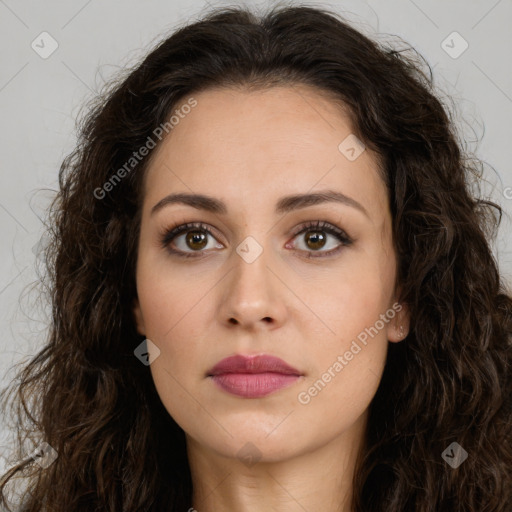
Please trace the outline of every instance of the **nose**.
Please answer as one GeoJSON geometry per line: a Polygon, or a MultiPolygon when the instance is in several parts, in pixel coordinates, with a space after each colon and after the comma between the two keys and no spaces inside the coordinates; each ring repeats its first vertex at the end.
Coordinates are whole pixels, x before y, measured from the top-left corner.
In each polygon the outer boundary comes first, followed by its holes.
{"type": "MultiPolygon", "coordinates": [[[[232,253],[232,265],[231,270],[225,279],[220,299],[220,317],[227,327],[237,325],[244,329],[251,331],[266,329],[272,330],[282,325],[286,315],[286,306],[285,301],[287,288],[279,276],[279,272],[272,260],[269,249],[265,249],[254,259],[241,251],[232,253]]],[[[250,250],[255,251],[255,247],[251,245],[250,250]]]]}

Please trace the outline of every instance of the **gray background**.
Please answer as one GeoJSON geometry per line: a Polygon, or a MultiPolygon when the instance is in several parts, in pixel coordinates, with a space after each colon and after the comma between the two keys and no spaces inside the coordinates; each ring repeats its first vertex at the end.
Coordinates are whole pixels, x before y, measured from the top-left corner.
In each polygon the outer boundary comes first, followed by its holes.
{"type": "MultiPolygon", "coordinates": [[[[49,310],[47,305],[28,291],[34,281],[37,245],[42,233],[44,210],[57,186],[57,173],[63,158],[73,149],[75,141],[75,120],[80,108],[118,69],[135,63],[158,41],[177,26],[196,19],[210,6],[232,5],[236,2],[176,1],[50,0],[46,1],[0,0],[0,107],[2,115],[0,126],[1,155],[0,226],[2,233],[0,248],[0,315],[1,335],[0,384],[3,389],[14,376],[12,365],[26,360],[40,348],[49,310]],[[30,45],[41,45],[41,32],[48,32],[58,45],[57,51],[43,59],[30,45]]],[[[330,7],[341,13],[363,32],[379,40],[391,40],[390,33],[399,36],[422,53],[433,69],[439,93],[450,106],[449,97],[453,97],[456,104],[455,119],[471,150],[496,170],[486,169],[485,194],[502,205],[506,212],[493,250],[505,277],[512,285],[512,243],[510,215],[512,208],[511,136],[512,132],[512,72],[510,62],[512,46],[512,0],[446,1],[399,0],[308,2],[308,4],[330,7]],[[470,46],[461,54],[463,40],[449,35],[457,31],[470,46]]],[[[4,467],[1,453],[10,445],[3,415],[0,419],[0,472],[4,467]]],[[[253,2],[261,10],[272,2],[253,2]]],[[[45,49],[49,48],[49,40],[45,39],[45,49]]]]}

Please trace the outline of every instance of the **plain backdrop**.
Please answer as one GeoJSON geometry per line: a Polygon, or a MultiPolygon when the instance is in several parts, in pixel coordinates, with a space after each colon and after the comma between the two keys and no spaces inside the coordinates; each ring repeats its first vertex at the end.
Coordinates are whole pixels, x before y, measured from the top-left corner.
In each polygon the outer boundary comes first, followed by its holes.
{"type": "MultiPolygon", "coordinates": [[[[0,316],[1,334],[0,384],[3,389],[15,375],[13,365],[25,361],[43,346],[49,307],[29,288],[36,278],[35,265],[45,208],[57,187],[58,170],[63,159],[73,148],[76,140],[75,120],[81,106],[101,89],[102,84],[121,68],[135,64],[162,38],[179,26],[195,20],[212,7],[234,5],[238,3],[195,0],[116,0],[0,0],[0,142],[1,146],[0,165],[0,316]]],[[[359,29],[379,41],[393,41],[397,35],[418,50],[432,67],[436,84],[446,104],[453,98],[456,108],[454,115],[470,149],[488,164],[483,192],[505,209],[505,215],[493,250],[508,283],[512,283],[512,241],[510,216],[512,209],[511,137],[512,133],[512,73],[510,57],[512,46],[512,0],[434,0],[341,1],[307,3],[335,9],[359,29]]],[[[1,454],[8,450],[10,441],[3,414],[0,418],[0,471],[3,470],[1,454]]],[[[261,12],[273,2],[246,3],[261,12]]]]}

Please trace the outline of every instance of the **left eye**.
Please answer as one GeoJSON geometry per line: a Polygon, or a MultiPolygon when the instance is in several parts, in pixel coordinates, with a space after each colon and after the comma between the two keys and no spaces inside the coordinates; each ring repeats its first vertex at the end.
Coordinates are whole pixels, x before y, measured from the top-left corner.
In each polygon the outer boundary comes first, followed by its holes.
{"type": "MultiPolygon", "coordinates": [[[[296,232],[293,237],[294,239],[302,235],[306,235],[298,240],[305,243],[304,248],[298,248],[300,252],[306,253],[308,258],[313,257],[324,257],[339,252],[343,246],[348,246],[353,243],[352,239],[342,230],[327,222],[321,221],[317,221],[308,223],[300,227],[300,231],[296,232]],[[321,250],[328,246],[328,236],[336,238],[339,243],[329,250],[321,250]],[[313,253],[320,253],[318,256],[313,253]]],[[[208,247],[208,235],[215,239],[213,232],[207,225],[200,223],[187,223],[164,232],[161,238],[161,245],[171,253],[181,257],[198,257],[204,252],[203,249],[220,249],[224,246],[217,242],[208,247]],[[180,247],[178,242],[183,235],[185,246],[180,247]],[[171,245],[177,246],[177,249],[171,247],[171,245]]],[[[293,243],[291,248],[296,248],[293,243]]],[[[290,248],[289,243],[285,247],[290,248]]]]}
{"type": "Polygon", "coordinates": [[[299,232],[295,234],[294,238],[300,235],[305,235],[299,238],[305,245],[305,249],[299,249],[306,253],[308,258],[315,257],[323,257],[338,253],[342,247],[351,245],[353,241],[344,231],[329,223],[322,221],[307,223],[299,232]],[[325,248],[328,243],[327,241],[329,236],[337,239],[339,243],[329,250],[319,250],[325,248]],[[317,256],[315,253],[322,253],[317,256]]]}

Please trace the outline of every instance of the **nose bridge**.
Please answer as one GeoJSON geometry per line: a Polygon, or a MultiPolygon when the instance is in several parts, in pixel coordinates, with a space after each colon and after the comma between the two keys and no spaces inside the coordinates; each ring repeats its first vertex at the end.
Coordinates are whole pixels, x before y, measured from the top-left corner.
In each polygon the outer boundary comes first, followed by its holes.
{"type": "Polygon", "coordinates": [[[224,295],[222,303],[222,314],[223,320],[248,325],[264,320],[277,320],[280,315],[278,300],[280,296],[276,287],[277,281],[271,270],[273,261],[271,248],[267,239],[263,240],[265,234],[262,230],[259,235],[254,236],[250,235],[241,241],[231,255],[232,265],[232,271],[224,295]]]}
{"type": "Polygon", "coordinates": [[[271,249],[263,238],[263,234],[258,236],[259,242],[254,236],[249,235],[237,246],[232,257],[235,266],[233,278],[233,284],[238,292],[243,292],[244,298],[258,301],[262,300],[269,291],[269,271],[268,267],[271,249]]]}

